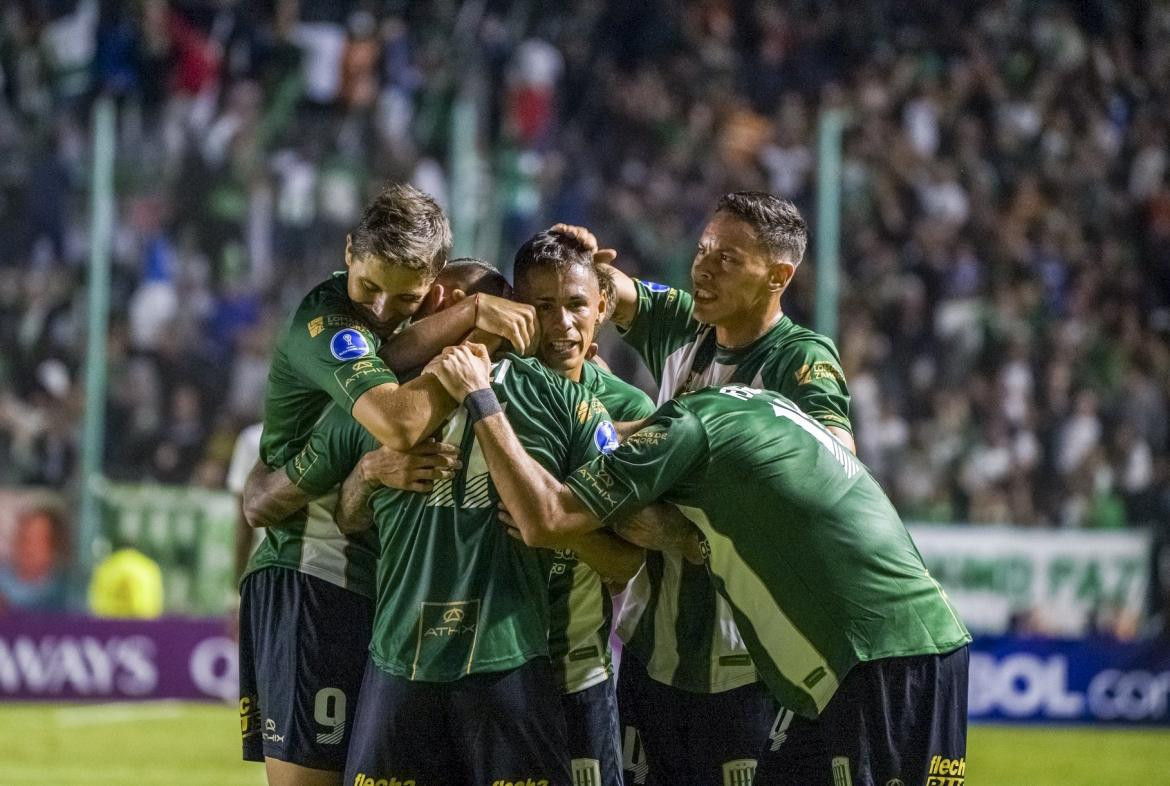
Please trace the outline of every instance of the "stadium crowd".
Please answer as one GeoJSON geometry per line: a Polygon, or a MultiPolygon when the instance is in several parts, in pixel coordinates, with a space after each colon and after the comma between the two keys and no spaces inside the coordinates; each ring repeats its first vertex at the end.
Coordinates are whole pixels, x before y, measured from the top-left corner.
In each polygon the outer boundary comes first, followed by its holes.
{"type": "MultiPolygon", "coordinates": [[[[483,148],[499,210],[501,263],[534,231],[559,219],[590,227],[630,274],[686,286],[696,238],[719,193],[758,187],[792,200],[814,220],[817,117],[826,107],[848,110],[843,172],[841,348],[860,453],[907,519],[1105,527],[1165,520],[1170,510],[1170,159],[1170,9],[1158,4],[1023,2],[904,4],[888,2],[704,3],[488,3],[478,18],[458,3],[201,3],[24,0],[5,4],[0,42],[0,438],[0,483],[62,485],[74,478],[83,402],[90,104],[99,92],[117,100],[119,150],[106,467],[112,477],[220,486],[236,431],[259,418],[272,339],[284,314],[324,272],[341,266],[342,241],[369,195],[387,180],[410,180],[448,207],[451,112],[455,95],[470,96],[484,112],[483,148]]],[[[810,324],[815,252],[811,250],[785,305],[795,319],[810,324]]],[[[632,373],[633,360],[616,354],[615,371],[632,373]]]]}

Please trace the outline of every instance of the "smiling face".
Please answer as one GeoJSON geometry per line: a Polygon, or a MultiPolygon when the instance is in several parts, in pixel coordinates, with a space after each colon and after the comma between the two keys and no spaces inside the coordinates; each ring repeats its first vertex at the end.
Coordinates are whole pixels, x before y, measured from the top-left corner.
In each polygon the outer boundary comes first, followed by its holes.
{"type": "Polygon", "coordinates": [[[691,269],[695,319],[708,324],[719,325],[737,321],[746,315],[753,315],[767,307],[775,292],[778,278],[781,292],[791,274],[792,265],[774,263],[748,223],[727,212],[717,212],[704,229],[691,269]],[[779,266],[789,268],[788,272],[775,269],[779,266]]]}
{"type": "Polygon", "coordinates": [[[541,331],[537,357],[545,365],[557,373],[575,381],[579,381],[582,367],[607,306],[596,276],[587,266],[575,264],[562,268],[547,266],[534,267],[516,280],[516,299],[535,307],[541,331]]]}
{"type": "Polygon", "coordinates": [[[355,308],[374,332],[382,338],[388,337],[401,322],[414,314],[429,290],[433,279],[425,270],[413,270],[403,266],[381,261],[371,255],[361,257],[354,255],[347,244],[346,261],[349,271],[347,286],[348,295],[355,308]]]}

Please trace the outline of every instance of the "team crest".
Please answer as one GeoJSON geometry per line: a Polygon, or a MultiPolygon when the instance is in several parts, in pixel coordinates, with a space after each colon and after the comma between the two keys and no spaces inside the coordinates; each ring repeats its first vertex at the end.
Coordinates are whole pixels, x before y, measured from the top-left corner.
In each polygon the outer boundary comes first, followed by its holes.
{"type": "Polygon", "coordinates": [[[330,341],[330,352],[338,361],[348,361],[361,358],[369,354],[371,350],[369,343],[360,331],[352,328],[344,328],[333,335],[330,341]]]}
{"type": "Polygon", "coordinates": [[[619,442],[618,435],[614,426],[610,421],[606,420],[599,423],[595,430],[594,438],[595,444],[600,452],[605,455],[608,455],[618,448],[619,442]]]}

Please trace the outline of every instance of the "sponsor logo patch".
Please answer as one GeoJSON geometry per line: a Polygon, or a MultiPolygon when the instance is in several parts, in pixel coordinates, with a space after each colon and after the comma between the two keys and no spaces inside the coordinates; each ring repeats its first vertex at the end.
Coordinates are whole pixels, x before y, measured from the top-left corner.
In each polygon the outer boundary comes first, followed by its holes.
{"type": "Polygon", "coordinates": [[[751,786],[757,765],[757,759],[737,759],[726,762],[722,765],[723,779],[723,786],[751,786]]]}
{"type": "Polygon", "coordinates": [[[324,327],[324,317],[319,316],[309,321],[307,327],[310,337],[315,337],[323,331],[324,327]]]}
{"type": "Polygon", "coordinates": [[[831,759],[831,769],[833,781],[833,786],[853,786],[849,757],[839,756],[831,759]]]}
{"type": "Polygon", "coordinates": [[[601,777],[599,760],[588,758],[576,758],[571,760],[572,782],[573,786],[601,786],[602,782],[601,777]]]}
{"type": "Polygon", "coordinates": [[[400,779],[394,776],[377,778],[358,772],[354,780],[352,786],[416,786],[416,779],[400,779]]]}
{"type": "Polygon", "coordinates": [[[609,421],[601,421],[595,429],[594,438],[595,444],[600,452],[605,455],[611,454],[619,445],[618,435],[615,426],[609,421]]]}
{"type": "Polygon", "coordinates": [[[330,340],[330,352],[337,360],[344,361],[356,360],[370,354],[371,349],[368,342],[361,332],[352,328],[345,328],[336,332],[330,340]]]}
{"type": "Polygon", "coordinates": [[[594,398],[588,401],[583,401],[578,404],[576,408],[576,416],[579,423],[584,423],[592,413],[593,415],[600,414],[605,412],[605,408],[598,399],[594,398]]]}
{"type": "Polygon", "coordinates": [[[928,775],[925,786],[965,786],[965,757],[952,758],[936,755],[931,758],[928,771],[928,775]]]}
{"type": "Polygon", "coordinates": [[[818,361],[810,365],[806,363],[796,372],[796,380],[798,385],[804,385],[817,380],[831,378],[844,383],[843,373],[832,363],[827,361],[818,361]]]}

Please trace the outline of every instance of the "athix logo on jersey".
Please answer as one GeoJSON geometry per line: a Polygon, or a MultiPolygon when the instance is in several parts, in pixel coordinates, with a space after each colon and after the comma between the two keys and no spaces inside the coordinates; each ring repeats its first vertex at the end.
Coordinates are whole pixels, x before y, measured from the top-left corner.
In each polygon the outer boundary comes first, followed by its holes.
{"type": "Polygon", "coordinates": [[[618,435],[615,426],[609,421],[601,421],[595,429],[594,440],[598,449],[602,454],[607,455],[611,454],[619,445],[618,435]]]}
{"type": "Polygon", "coordinates": [[[284,743],[285,740],[284,735],[280,735],[276,733],[276,725],[274,719],[268,718],[265,722],[265,728],[261,738],[266,742],[284,743]]]}
{"type": "Polygon", "coordinates": [[[337,360],[346,361],[358,359],[369,354],[371,350],[369,344],[361,332],[352,328],[344,328],[333,335],[330,341],[330,352],[337,360]]]}

